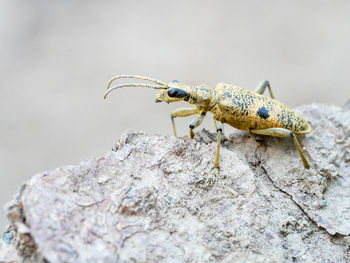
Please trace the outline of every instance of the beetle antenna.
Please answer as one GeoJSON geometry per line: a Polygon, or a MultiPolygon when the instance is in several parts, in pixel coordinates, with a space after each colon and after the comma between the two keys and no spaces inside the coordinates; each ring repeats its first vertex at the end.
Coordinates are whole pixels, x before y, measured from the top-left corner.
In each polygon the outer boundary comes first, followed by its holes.
{"type": "Polygon", "coordinates": [[[155,79],[143,76],[133,75],[117,75],[110,80],[107,85],[107,90],[109,89],[113,81],[117,80],[118,79],[127,78],[143,80],[149,81],[157,84],[163,86],[167,86],[167,84],[162,81],[155,79]]]}
{"type": "Polygon", "coordinates": [[[127,87],[141,87],[157,89],[168,89],[168,87],[166,86],[159,86],[150,84],[132,83],[128,83],[124,84],[121,84],[110,88],[110,86],[107,90],[104,95],[104,99],[106,99],[107,95],[112,91],[116,89],[127,87]]]}

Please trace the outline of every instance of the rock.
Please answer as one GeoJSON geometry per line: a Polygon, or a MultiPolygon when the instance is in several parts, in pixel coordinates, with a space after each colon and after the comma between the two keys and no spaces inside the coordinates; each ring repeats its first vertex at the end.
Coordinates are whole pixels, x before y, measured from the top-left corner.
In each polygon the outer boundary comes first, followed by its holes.
{"type": "MultiPolygon", "coordinates": [[[[20,258],[17,254],[16,250],[14,246],[0,241],[0,262],[6,262],[11,263],[20,262],[20,258]]],[[[7,238],[3,237],[4,240],[7,240],[5,239],[7,238]]],[[[10,233],[12,232],[7,232],[10,233]]]]}
{"type": "Polygon", "coordinates": [[[222,139],[220,176],[212,189],[205,188],[205,180],[212,168],[216,145],[214,135],[205,130],[197,133],[194,140],[171,136],[149,135],[128,130],[105,157],[85,161],[76,166],[64,166],[51,171],[38,174],[25,184],[15,200],[7,205],[6,210],[11,223],[9,231],[14,237],[10,245],[1,244],[0,262],[13,262],[2,255],[3,251],[16,248],[24,262],[139,262],[346,262],[350,261],[350,111],[346,108],[313,104],[296,109],[313,125],[314,133],[299,139],[310,163],[320,174],[328,179],[328,190],[323,195],[318,180],[307,175],[291,138],[276,138],[253,135],[240,130],[222,139]]]}

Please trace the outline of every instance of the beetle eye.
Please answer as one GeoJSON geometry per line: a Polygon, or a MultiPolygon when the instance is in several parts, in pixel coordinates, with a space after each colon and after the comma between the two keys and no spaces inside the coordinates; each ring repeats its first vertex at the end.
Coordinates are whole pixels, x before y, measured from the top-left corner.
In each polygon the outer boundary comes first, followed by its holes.
{"type": "Polygon", "coordinates": [[[179,91],[179,89],[175,88],[173,88],[168,91],[168,96],[171,97],[176,97],[179,91]]]}
{"type": "Polygon", "coordinates": [[[189,94],[183,90],[182,89],[174,88],[170,88],[172,89],[168,90],[168,96],[174,98],[184,98],[189,97],[189,94]]]}

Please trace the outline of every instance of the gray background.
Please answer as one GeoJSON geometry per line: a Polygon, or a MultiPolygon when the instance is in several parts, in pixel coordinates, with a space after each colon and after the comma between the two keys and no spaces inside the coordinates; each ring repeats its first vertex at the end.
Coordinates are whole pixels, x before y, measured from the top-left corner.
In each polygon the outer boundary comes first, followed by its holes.
{"type": "MultiPolygon", "coordinates": [[[[40,171],[50,170],[64,164],[77,164],[84,159],[103,156],[126,128],[162,134],[171,134],[170,112],[185,103],[167,105],[154,103],[156,91],[145,89],[127,89],[114,92],[105,102],[103,98],[106,82],[115,74],[138,74],[160,79],[167,82],[176,79],[189,84],[207,84],[213,87],[218,82],[233,83],[252,90],[261,79],[270,79],[276,98],[291,106],[315,102],[343,105],[350,96],[349,88],[350,44],[350,1],[132,1],[36,1],[0,0],[0,7],[0,162],[0,206],[10,200],[23,181],[40,171]]],[[[177,121],[179,135],[188,135],[190,117],[177,121]]],[[[0,230],[5,228],[6,218],[1,210],[0,217],[0,230]]],[[[212,118],[208,116],[203,126],[212,129],[212,118]]],[[[226,127],[225,132],[229,133],[232,129],[226,127]]]]}

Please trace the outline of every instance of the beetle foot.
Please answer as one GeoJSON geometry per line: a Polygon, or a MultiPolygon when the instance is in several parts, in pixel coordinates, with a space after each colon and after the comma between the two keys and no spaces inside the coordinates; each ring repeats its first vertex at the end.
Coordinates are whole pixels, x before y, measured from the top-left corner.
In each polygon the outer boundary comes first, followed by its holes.
{"type": "Polygon", "coordinates": [[[216,180],[216,178],[219,172],[219,168],[214,168],[211,173],[211,175],[207,178],[206,183],[209,189],[210,188],[214,185],[214,184],[216,180]]]}
{"type": "Polygon", "coordinates": [[[190,129],[190,138],[193,139],[195,135],[195,132],[194,134],[193,129],[190,129]]]}
{"type": "Polygon", "coordinates": [[[325,192],[326,191],[328,186],[327,183],[327,179],[324,177],[318,174],[314,169],[310,168],[309,170],[308,168],[308,171],[311,175],[316,176],[316,177],[322,186],[323,187],[322,192],[325,192]]]}

